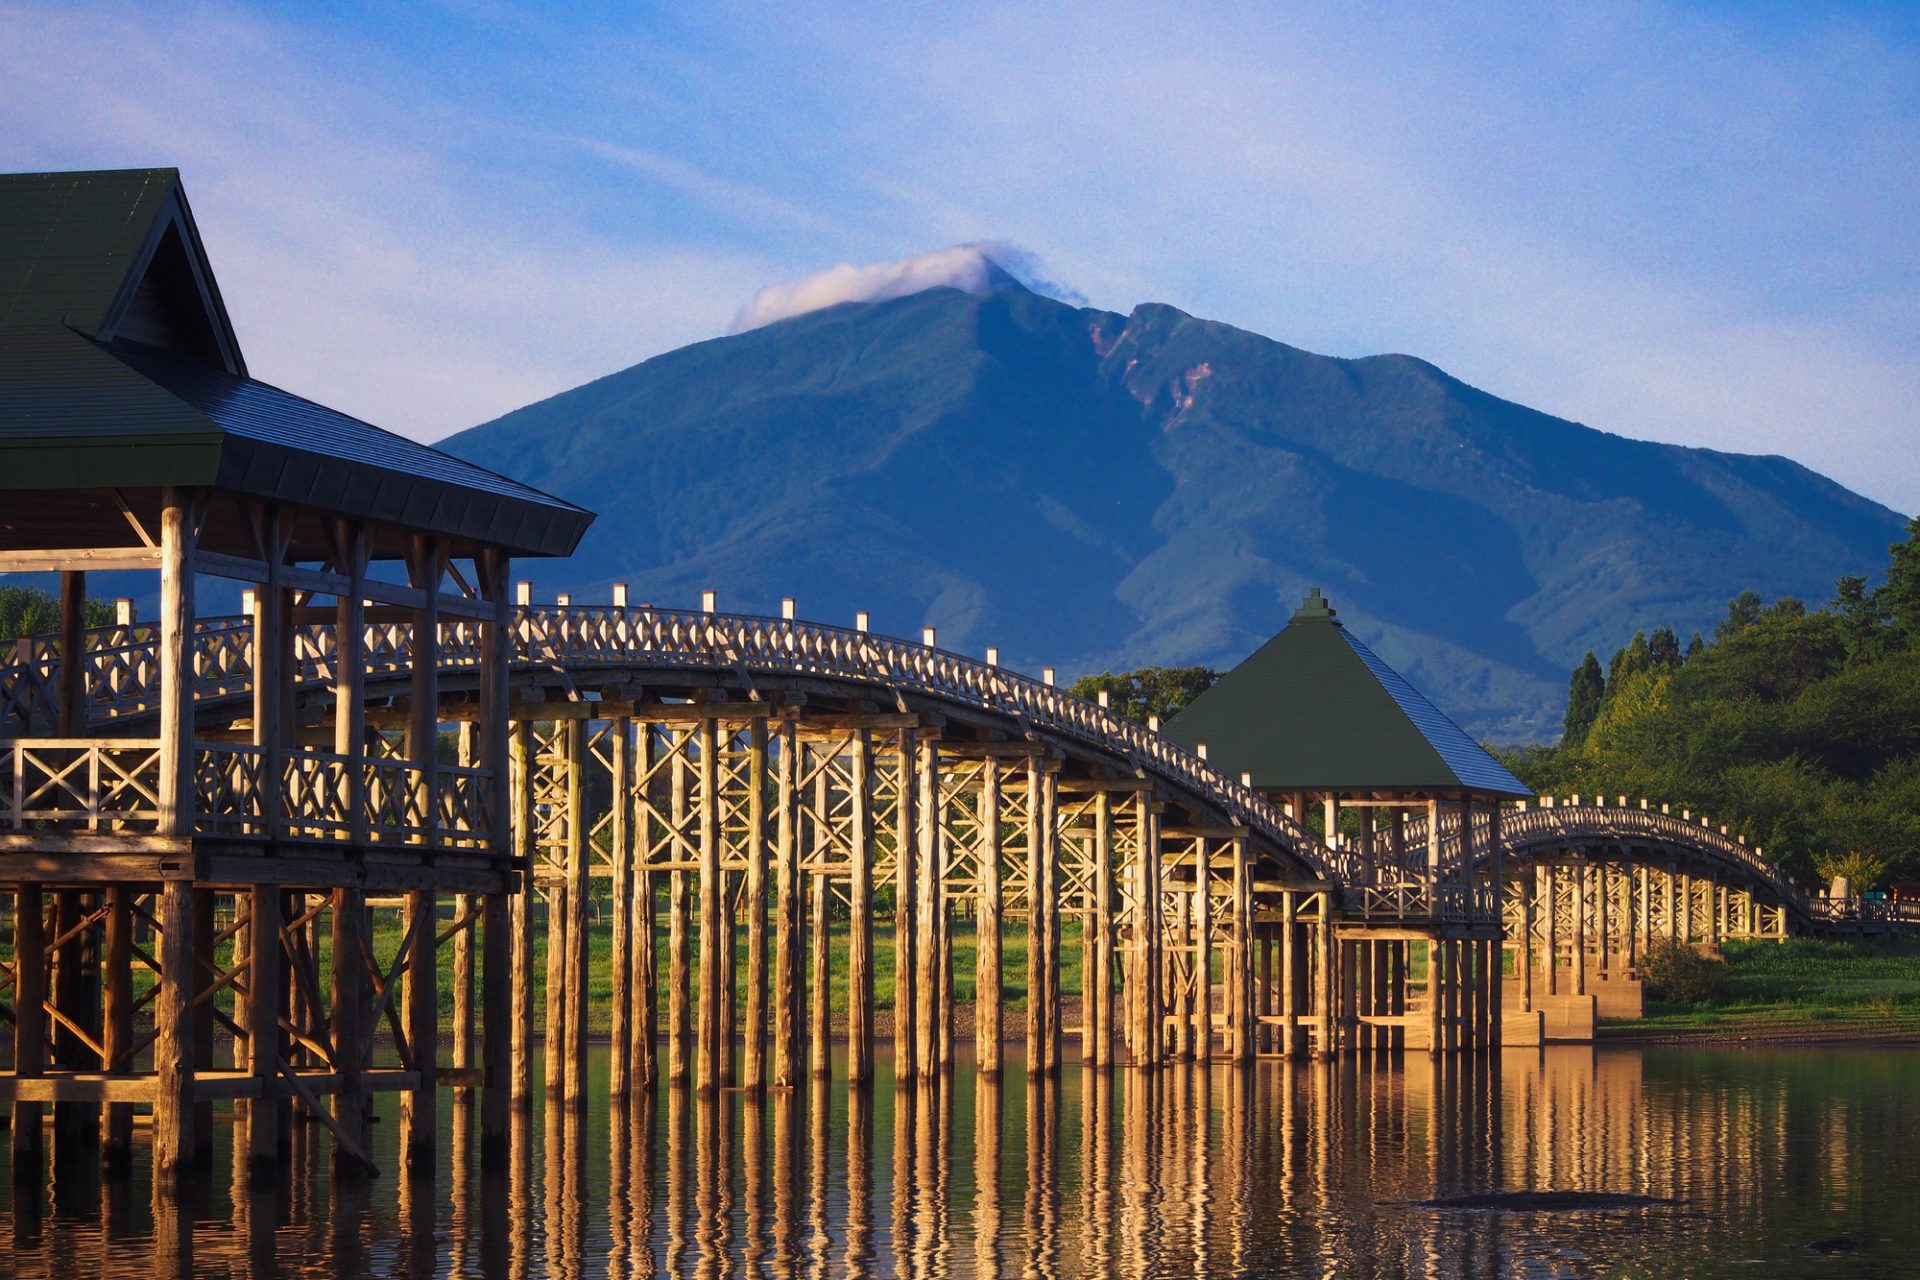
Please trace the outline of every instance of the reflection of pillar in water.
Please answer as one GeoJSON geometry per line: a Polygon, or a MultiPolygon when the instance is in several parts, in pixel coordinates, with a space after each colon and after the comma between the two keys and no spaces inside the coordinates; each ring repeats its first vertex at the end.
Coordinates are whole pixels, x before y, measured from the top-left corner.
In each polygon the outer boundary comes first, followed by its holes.
{"type": "MultiPolygon", "coordinates": [[[[827,1184],[829,1141],[828,1133],[829,1083],[825,1077],[813,1077],[806,1111],[808,1164],[807,1177],[809,1212],[808,1255],[824,1267],[829,1245],[827,1209],[830,1192],[827,1184]]],[[[847,1159],[850,1170],[863,1164],[869,1157],[862,1143],[856,1142],[854,1111],[861,1106],[863,1093],[856,1091],[848,1096],[848,1144],[847,1159]]],[[[864,1221],[866,1205],[849,1198],[847,1214],[847,1232],[850,1241],[857,1221],[864,1221]]]]}
{"type": "Polygon", "coordinates": [[[781,1090],[772,1094],[768,1103],[771,1108],[771,1152],[772,1204],[770,1257],[775,1276],[797,1276],[800,1267],[798,1182],[797,1177],[798,1130],[797,1099],[794,1090],[781,1090]]]}
{"type": "MultiPolygon", "coordinates": [[[[850,1090],[847,1095],[847,1179],[844,1272],[850,1277],[869,1275],[873,1261],[874,1092],[870,1090],[850,1090]]],[[[818,1140],[815,1147],[815,1258],[825,1260],[828,1242],[826,1202],[828,1198],[825,1127],[826,1094],[823,1086],[817,1087],[815,1095],[822,1120],[815,1130],[818,1140]]]]}
{"type": "Polygon", "coordinates": [[[669,1091],[667,1099],[666,1170],[666,1245],[663,1270],[670,1275],[685,1275],[689,1248],[687,1231],[691,1208],[691,1190],[687,1166],[690,1156],[689,1109],[690,1099],[686,1090],[677,1088],[669,1091]]]}
{"type": "MultiPolygon", "coordinates": [[[[1001,1156],[1001,1119],[1005,1086],[998,1075],[979,1079],[974,1088],[975,1129],[974,1134],[975,1180],[974,1232],[975,1274],[982,1277],[1002,1275],[1002,1260],[999,1249],[1001,1214],[999,1191],[1001,1156]]],[[[1135,1072],[1128,1079],[1139,1078],[1135,1072]]]]}

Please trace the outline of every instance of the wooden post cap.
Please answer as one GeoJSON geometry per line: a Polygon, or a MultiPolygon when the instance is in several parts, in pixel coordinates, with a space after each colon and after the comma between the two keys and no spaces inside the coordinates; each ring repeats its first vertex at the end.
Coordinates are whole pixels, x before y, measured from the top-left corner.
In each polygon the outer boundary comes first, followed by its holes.
{"type": "Polygon", "coordinates": [[[784,620],[794,620],[796,616],[796,601],[794,597],[783,597],[781,604],[781,615],[784,620]]]}
{"type": "Polygon", "coordinates": [[[515,584],[515,603],[520,606],[529,606],[531,602],[531,583],[527,581],[520,581],[515,584]]]}
{"type": "Polygon", "coordinates": [[[624,583],[614,583],[612,588],[613,592],[613,603],[616,608],[626,609],[628,602],[628,585],[624,583]]]}
{"type": "Polygon", "coordinates": [[[701,607],[703,613],[715,613],[717,605],[717,593],[712,590],[704,590],[702,594],[702,600],[701,607]]]}

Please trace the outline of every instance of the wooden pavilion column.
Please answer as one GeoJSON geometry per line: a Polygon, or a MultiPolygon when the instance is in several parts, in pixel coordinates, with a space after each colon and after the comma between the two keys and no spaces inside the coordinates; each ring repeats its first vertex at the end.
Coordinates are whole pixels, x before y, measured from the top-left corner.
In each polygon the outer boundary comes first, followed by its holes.
{"type": "MultiPolygon", "coordinates": [[[[115,884],[107,889],[106,951],[104,964],[105,982],[103,1018],[103,1046],[108,1063],[107,1075],[133,1075],[131,1052],[134,1042],[134,1001],[132,975],[133,919],[132,907],[135,891],[131,886],[115,884]]],[[[119,1176],[130,1171],[134,1126],[133,1103],[108,1103],[103,1127],[103,1162],[110,1175],[119,1176]]]]}
{"type": "MultiPolygon", "coordinates": [[[[518,974],[514,921],[532,888],[523,882],[517,892],[493,892],[481,898],[481,979],[480,1012],[482,1023],[481,1159],[484,1167],[498,1167],[509,1159],[511,1109],[516,1095],[517,1049],[522,1018],[515,991],[518,974]]],[[[513,878],[516,773],[511,758],[509,668],[510,649],[509,560],[503,553],[486,549],[475,562],[478,592],[492,607],[492,615],[480,624],[479,717],[473,736],[480,767],[491,773],[491,790],[485,814],[489,827],[488,851],[500,874],[513,878]]]]}
{"type": "MultiPolygon", "coordinates": [[[[156,646],[160,689],[160,775],[158,791],[158,832],[184,840],[193,835],[193,656],[194,600],[192,563],[195,551],[197,505],[188,492],[168,487],[162,497],[160,630],[156,646]]],[[[157,909],[161,974],[154,1003],[156,1076],[152,1125],[153,1172],[156,1187],[178,1192],[188,1176],[195,1146],[193,1084],[196,1067],[192,1026],[193,954],[195,899],[191,882],[169,879],[159,889],[157,909]]],[[[35,890],[16,927],[39,926],[39,894],[35,890]]],[[[31,1119],[37,1144],[39,1111],[35,1106],[28,1117],[15,1108],[16,1146],[22,1119],[31,1119]]],[[[30,966],[23,970],[19,1005],[40,1003],[24,999],[33,977],[30,966]]],[[[18,945],[22,955],[40,955],[40,947],[18,945]]],[[[36,1054],[42,1052],[43,1036],[31,1036],[36,1054]]],[[[44,958],[38,983],[44,993],[44,958]]]]}
{"type": "Polygon", "coordinates": [[[1321,1059],[1331,1058],[1339,1050],[1334,1038],[1334,994],[1341,977],[1336,953],[1331,890],[1322,890],[1316,894],[1318,915],[1315,927],[1317,964],[1316,981],[1316,1056],[1321,1059]]]}
{"type": "Polygon", "coordinates": [[[1298,897],[1293,889],[1282,890],[1282,919],[1280,940],[1281,998],[1281,1054],[1290,1058],[1301,1056],[1304,1028],[1301,1019],[1302,1010],[1300,996],[1305,980],[1305,960],[1300,944],[1298,914],[1298,897]]]}
{"type": "Polygon", "coordinates": [[[989,755],[983,760],[980,774],[978,840],[976,851],[977,885],[977,933],[975,1036],[977,1068],[983,1077],[998,1077],[1002,1063],[1002,1041],[1001,1028],[1003,997],[1001,915],[1002,907],[1001,866],[1002,849],[999,758],[989,755]]]}

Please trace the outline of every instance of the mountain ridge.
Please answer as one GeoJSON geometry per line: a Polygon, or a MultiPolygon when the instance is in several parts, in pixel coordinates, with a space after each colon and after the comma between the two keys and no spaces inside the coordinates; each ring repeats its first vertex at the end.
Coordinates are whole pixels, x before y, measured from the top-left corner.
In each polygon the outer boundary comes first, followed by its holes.
{"type": "Polygon", "coordinates": [[[798,596],[802,615],[832,621],[871,609],[878,629],[908,634],[934,624],[945,646],[972,651],[997,643],[1010,666],[1083,671],[1153,662],[1232,664],[1281,627],[1309,586],[1323,586],[1354,631],[1472,731],[1509,740],[1555,736],[1566,671],[1589,646],[1605,651],[1645,626],[1709,627],[1740,589],[1824,599],[1838,576],[1877,565],[1904,522],[1894,513],[1791,461],[1641,441],[1583,426],[1498,398],[1413,355],[1326,357],[1156,302],[1113,313],[999,283],[985,294],[941,287],[879,302],[842,304],[670,351],[448,438],[440,446],[601,512],[573,561],[523,567],[540,585],[587,594],[617,579],[664,605],[718,588],[723,607],[772,613],[781,595],[798,596]]]}

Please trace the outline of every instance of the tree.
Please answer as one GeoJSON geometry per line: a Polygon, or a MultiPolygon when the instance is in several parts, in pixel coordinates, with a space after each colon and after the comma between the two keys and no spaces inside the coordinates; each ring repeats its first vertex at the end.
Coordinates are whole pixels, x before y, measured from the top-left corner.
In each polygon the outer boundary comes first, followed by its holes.
{"type": "MultiPolygon", "coordinates": [[[[0,643],[8,643],[23,637],[55,634],[59,628],[59,599],[34,587],[0,585],[0,643]]],[[[112,619],[112,607],[104,602],[89,599],[84,605],[84,623],[88,628],[108,625],[112,619]]]]}
{"type": "Polygon", "coordinates": [[[1743,591],[1728,603],[1728,616],[1716,627],[1715,638],[1716,642],[1729,638],[1758,620],[1764,603],[1761,596],[1749,589],[1743,591]]]}
{"type": "Polygon", "coordinates": [[[1109,706],[1115,713],[1143,724],[1152,716],[1170,717],[1212,686],[1219,678],[1219,672],[1205,666],[1175,667],[1149,666],[1119,673],[1108,672],[1083,677],[1073,683],[1068,691],[1075,696],[1091,701],[1103,690],[1109,695],[1109,706]]]}
{"type": "Polygon", "coordinates": [[[1563,745],[1577,746],[1584,742],[1588,732],[1599,711],[1605,691],[1605,679],[1595,654],[1590,650],[1571,677],[1568,704],[1565,716],[1563,745]]]}
{"type": "Polygon", "coordinates": [[[1659,627],[1652,632],[1648,642],[1648,658],[1650,666],[1656,670],[1670,670],[1682,665],[1682,655],[1675,631],[1670,627],[1659,627]]]}
{"type": "Polygon", "coordinates": [[[1704,651],[1705,643],[1700,632],[1695,630],[1686,649],[1684,661],[1690,662],[1704,651]]]}
{"type": "Polygon", "coordinates": [[[1886,581],[1874,595],[1894,627],[1908,643],[1920,638],[1920,516],[1909,521],[1907,541],[1890,546],[1890,560],[1886,581]]]}

